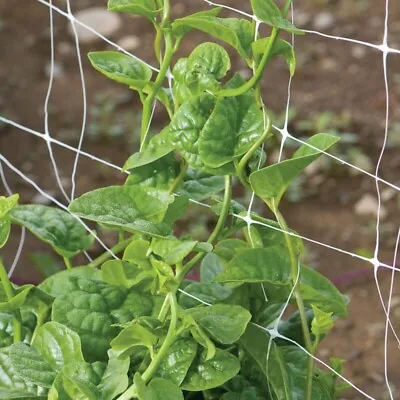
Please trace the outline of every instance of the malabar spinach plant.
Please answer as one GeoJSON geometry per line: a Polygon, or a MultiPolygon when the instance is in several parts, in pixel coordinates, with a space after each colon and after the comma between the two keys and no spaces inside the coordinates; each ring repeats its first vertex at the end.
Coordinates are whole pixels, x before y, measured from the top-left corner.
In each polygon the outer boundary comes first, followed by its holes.
{"type": "MultiPolygon", "coordinates": [[[[261,37],[257,32],[257,23],[242,19],[221,17],[222,8],[212,8],[172,20],[170,0],[109,0],[109,10],[146,17],[156,29],[154,48],[159,67],[157,74],[142,62],[119,52],[101,51],[89,53],[89,58],[94,68],[111,79],[137,92],[143,104],[140,150],[126,161],[124,168],[129,174],[124,185],[103,187],[87,193],[71,202],[69,212],[42,205],[18,205],[18,195],[0,198],[0,246],[6,243],[12,224],[22,225],[53,248],[65,261],[66,270],[51,275],[38,285],[15,286],[8,280],[5,266],[0,261],[0,399],[145,400],[213,399],[234,400],[325,400],[334,399],[342,388],[333,373],[320,370],[311,357],[337,318],[347,314],[347,301],[329,281],[312,268],[301,264],[302,240],[288,227],[280,210],[280,202],[289,184],[311,163],[336,142],[338,138],[325,134],[314,135],[287,160],[273,164],[265,160],[269,138],[273,135],[271,117],[261,99],[261,80],[268,64],[274,57],[286,57],[291,75],[295,70],[295,56],[291,44],[280,38],[281,31],[302,34],[286,17],[290,0],[281,9],[271,0],[251,0],[252,10],[259,21],[271,27],[270,37],[261,37]],[[187,213],[191,200],[206,202],[215,214],[216,223],[207,241],[202,242],[186,234],[182,223],[177,236],[177,224],[187,213]],[[120,238],[113,248],[84,266],[76,266],[75,256],[91,248],[95,233],[87,233],[77,217],[117,231],[120,238]],[[228,52],[216,42],[203,42],[184,58],[176,59],[175,54],[190,30],[204,31],[213,39],[232,47],[247,64],[253,75],[247,80],[233,70],[228,52]],[[276,217],[272,221],[250,212],[231,198],[233,180],[261,198],[276,217]],[[151,114],[156,101],[166,109],[169,120],[160,132],[150,134],[151,114]],[[200,281],[187,280],[188,273],[199,268],[200,281]]],[[[342,371],[342,360],[331,359],[332,369],[342,371]]]]}

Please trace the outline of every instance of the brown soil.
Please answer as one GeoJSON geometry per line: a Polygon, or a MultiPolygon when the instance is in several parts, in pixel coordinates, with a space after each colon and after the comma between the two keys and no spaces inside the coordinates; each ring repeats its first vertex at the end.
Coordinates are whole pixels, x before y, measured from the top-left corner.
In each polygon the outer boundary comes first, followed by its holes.
{"type": "MultiPolygon", "coordinates": [[[[296,38],[298,69],[293,83],[292,103],[298,114],[289,127],[296,136],[296,128],[301,121],[328,111],[338,114],[347,112],[352,120],[344,130],[357,133],[359,147],[375,165],[383,141],[386,105],[381,53],[375,50],[314,35],[296,38]]],[[[384,341],[385,317],[377,293],[372,266],[334,250],[310,242],[307,257],[310,262],[339,285],[351,299],[349,318],[338,322],[332,334],[325,341],[319,354],[324,360],[334,355],[348,359],[344,375],[376,399],[387,399],[384,378],[384,341]]],[[[0,115],[43,133],[43,106],[48,83],[45,68],[49,60],[48,8],[36,1],[29,1],[18,7],[12,2],[0,2],[0,80],[0,115]]],[[[349,174],[349,168],[337,165],[326,171],[317,171],[302,190],[313,192],[298,203],[285,203],[283,210],[291,226],[304,236],[350,252],[365,248],[373,252],[375,241],[374,218],[355,215],[354,206],[364,193],[376,194],[375,181],[367,176],[349,174]]],[[[85,56],[88,51],[108,48],[103,42],[81,47],[83,58],[89,109],[89,124],[95,122],[93,114],[99,92],[110,97],[116,109],[117,119],[103,122],[105,133],[113,123],[121,124],[126,133],[122,138],[114,139],[106,134],[96,138],[85,137],[83,150],[119,165],[135,150],[135,141],[129,139],[138,129],[140,117],[137,99],[90,68],[85,56]]],[[[62,73],[55,79],[51,101],[50,127],[53,136],[73,146],[77,147],[82,115],[81,86],[73,44],[67,32],[67,20],[55,14],[56,38],[56,60],[62,67],[62,73]]],[[[335,23],[325,32],[376,43],[381,42],[384,17],[384,2],[369,0],[349,1],[343,0],[307,0],[296,6],[297,12],[310,20],[305,27],[312,29],[314,16],[326,10],[334,17],[335,23]]],[[[42,188],[63,201],[58,191],[47,149],[42,139],[6,125],[0,125],[0,152],[42,188]]],[[[275,112],[282,112],[286,103],[288,74],[283,60],[276,60],[266,74],[264,84],[264,101],[275,112]]],[[[77,176],[77,194],[114,182],[123,182],[123,175],[81,156],[77,176]]],[[[389,214],[381,223],[380,260],[391,264],[399,222],[398,199],[396,194],[383,203],[389,214]]],[[[115,35],[114,41],[127,34],[139,35],[142,43],[135,53],[150,62],[155,62],[151,53],[153,36],[150,25],[146,21],[124,17],[125,28],[115,35]]],[[[390,116],[392,124],[400,120],[400,56],[390,54],[388,69],[391,106],[390,116]]],[[[48,248],[29,235],[15,276],[28,280],[37,279],[37,274],[31,267],[30,255],[48,248]]],[[[385,152],[380,175],[388,181],[399,184],[400,156],[396,147],[391,147],[385,152]]],[[[69,192],[74,154],[57,146],[53,146],[61,177],[69,192]]],[[[390,382],[400,391],[400,354],[393,336],[389,335],[389,360],[390,382]]],[[[390,5],[389,44],[400,49],[400,3],[392,1],[390,5]]],[[[36,193],[32,187],[6,168],[6,176],[13,191],[21,193],[21,202],[29,202],[36,193]]],[[[1,254],[7,264],[12,262],[19,239],[19,230],[14,228],[10,242],[1,254]]],[[[197,9],[197,2],[185,0],[174,5],[174,14],[187,14],[197,9]]],[[[399,328],[400,310],[400,290],[395,286],[392,314],[395,327],[399,328]]],[[[182,54],[187,54],[205,35],[195,33],[182,43],[182,54]]],[[[379,279],[386,300],[391,272],[380,270],[379,279]]],[[[73,4],[74,11],[93,5],[103,5],[104,0],[82,0],[73,4]]],[[[364,399],[352,389],[344,393],[342,399],[364,399]]],[[[243,9],[243,1],[231,0],[224,3],[243,9]]],[[[156,124],[163,124],[164,114],[157,109],[156,124]]],[[[243,68],[232,52],[236,65],[243,68]]],[[[63,7],[65,2],[57,1],[57,5],[63,7]]],[[[383,183],[381,190],[388,189],[383,183]]]]}

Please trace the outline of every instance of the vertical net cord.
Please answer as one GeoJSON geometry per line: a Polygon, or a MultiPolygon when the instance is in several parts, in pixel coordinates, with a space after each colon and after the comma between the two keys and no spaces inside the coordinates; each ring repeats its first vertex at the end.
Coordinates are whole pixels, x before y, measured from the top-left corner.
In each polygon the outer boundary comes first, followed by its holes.
{"type": "MultiPolygon", "coordinates": [[[[52,8],[49,8],[49,14],[50,36],[50,51],[51,55],[50,66],[50,74],[47,92],[44,104],[44,129],[45,127],[44,137],[48,150],[53,169],[56,179],[58,185],[63,195],[69,203],[70,199],[65,190],[60,177],[58,170],[57,164],[53,152],[51,142],[51,136],[49,128],[49,113],[48,109],[53,85],[54,77],[54,63],[55,59],[54,52],[54,33],[53,12],[52,8]]],[[[49,0],[51,5],[52,1],[53,0],[49,0]]]]}
{"type": "Polygon", "coordinates": [[[71,178],[71,201],[74,200],[76,187],[76,174],[78,165],[79,157],[83,142],[85,132],[87,115],[87,100],[85,80],[80,49],[79,38],[76,28],[75,23],[71,9],[70,0],[67,0],[67,10],[69,17],[69,19],[73,33],[75,43],[77,59],[80,77],[81,82],[82,98],[82,120],[80,136],[79,135],[78,151],[75,156],[71,178]]]}

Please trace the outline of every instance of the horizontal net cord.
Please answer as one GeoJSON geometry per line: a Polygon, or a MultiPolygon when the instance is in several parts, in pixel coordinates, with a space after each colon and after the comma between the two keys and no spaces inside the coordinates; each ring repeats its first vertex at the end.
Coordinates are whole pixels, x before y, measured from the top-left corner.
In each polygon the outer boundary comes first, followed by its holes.
{"type": "Polygon", "coordinates": [[[0,121],[15,127],[24,132],[29,133],[44,140],[45,141],[49,141],[61,147],[71,151],[75,153],[78,153],[83,156],[92,160],[100,163],[124,173],[129,174],[129,172],[122,170],[122,167],[116,165],[110,162],[98,157],[84,151],[80,151],[76,148],[56,139],[47,136],[40,132],[34,130],[16,122],[8,119],[4,117],[0,116],[0,121]]]}
{"type": "Polygon", "coordinates": [[[119,51],[137,60],[144,64],[155,72],[159,72],[159,69],[146,62],[123,48],[89,26],[76,19],[73,14],[64,11],[45,0],[36,0],[40,3],[45,5],[71,21],[71,22],[76,23],[81,26],[87,29],[104,41],[115,48],[119,51]]]}
{"type": "Polygon", "coordinates": [[[41,188],[40,189],[39,185],[27,176],[20,170],[11,163],[4,155],[0,153],[0,161],[4,163],[8,168],[14,172],[19,176],[26,182],[30,184],[36,191],[51,201],[56,205],[71,215],[78,220],[81,225],[85,228],[87,232],[93,236],[96,240],[103,248],[105,250],[110,253],[112,257],[119,260],[119,259],[104,243],[97,235],[97,234],[88,227],[80,218],[69,211],[68,207],[49,194],[41,188]]]}
{"type": "MultiPolygon", "coordinates": [[[[77,153],[77,149],[53,138],[46,139],[42,133],[38,132],[0,116],[0,120],[24,131],[32,134],[45,140],[50,140],[56,144],[69,150],[77,153]]],[[[371,263],[371,259],[359,255],[336,247],[301,235],[297,235],[289,231],[286,233],[304,240],[336,251],[359,259],[371,263]]],[[[122,171],[122,168],[109,162],[85,152],[81,151],[81,155],[122,172],[129,174],[127,171],[122,171]]],[[[251,220],[252,225],[253,224],[259,225],[283,232],[285,231],[271,225],[265,224],[255,220],[251,220]]],[[[196,200],[190,199],[191,202],[200,206],[211,208],[211,206],[196,200]]],[[[393,267],[381,262],[379,265],[386,268],[392,269],[393,267]]],[[[237,214],[234,214],[235,217],[242,219],[246,221],[246,217],[241,216],[237,214]]],[[[398,268],[393,268],[397,271],[400,271],[398,268]]],[[[388,186],[392,185],[387,182],[388,186]]]]}

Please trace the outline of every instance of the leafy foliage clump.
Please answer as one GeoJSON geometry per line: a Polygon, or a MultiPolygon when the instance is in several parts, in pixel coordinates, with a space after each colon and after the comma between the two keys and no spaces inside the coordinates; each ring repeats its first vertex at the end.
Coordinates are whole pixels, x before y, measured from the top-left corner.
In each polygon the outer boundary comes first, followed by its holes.
{"type": "MultiPolygon", "coordinates": [[[[312,137],[287,160],[265,166],[272,123],[268,110],[261,100],[260,81],[269,62],[277,56],[285,56],[291,74],[295,73],[295,55],[291,45],[278,37],[281,30],[297,34],[302,33],[285,18],[291,2],[287,0],[282,10],[271,0],[250,0],[257,19],[271,27],[270,37],[259,37],[256,24],[243,19],[220,17],[221,8],[211,8],[171,21],[169,0],[109,0],[110,11],[141,15],[150,20],[156,30],[155,53],[160,64],[157,76],[146,64],[118,52],[104,51],[90,53],[89,58],[94,68],[109,78],[138,92],[143,105],[140,151],[129,157],[124,166],[129,175],[124,185],[103,187],[87,193],[71,202],[69,212],[42,205],[18,205],[18,196],[0,197],[0,248],[6,243],[12,224],[22,225],[53,248],[65,261],[67,269],[49,276],[39,285],[16,286],[9,282],[4,265],[0,262],[0,397],[4,399],[145,400],[214,399],[333,400],[341,387],[336,384],[335,374],[319,370],[309,354],[314,354],[320,342],[331,329],[335,319],[347,314],[347,301],[329,281],[316,271],[300,262],[303,244],[299,236],[288,228],[278,206],[289,185],[304,169],[337,142],[337,137],[321,133],[312,137]],[[186,234],[176,235],[177,222],[185,217],[190,207],[190,200],[207,202],[218,220],[207,241],[202,242],[186,234]],[[235,49],[254,73],[248,81],[232,70],[230,55],[220,44],[203,42],[186,57],[172,61],[185,35],[196,28],[235,49]],[[112,249],[84,266],[72,266],[74,257],[90,248],[96,233],[87,233],[79,218],[119,232],[119,240],[112,249]],[[232,200],[232,183],[234,179],[262,199],[275,216],[275,220],[267,220],[232,200]],[[157,135],[148,133],[155,100],[163,105],[169,116],[169,123],[157,135]],[[187,275],[198,266],[201,272],[199,281],[186,280],[187,275]],[[282,318],[288,301],[297,309],[286,319],[282,318]]],[[[343,362],[333,359],[332,368],[340,372],[343,362]]]]}

